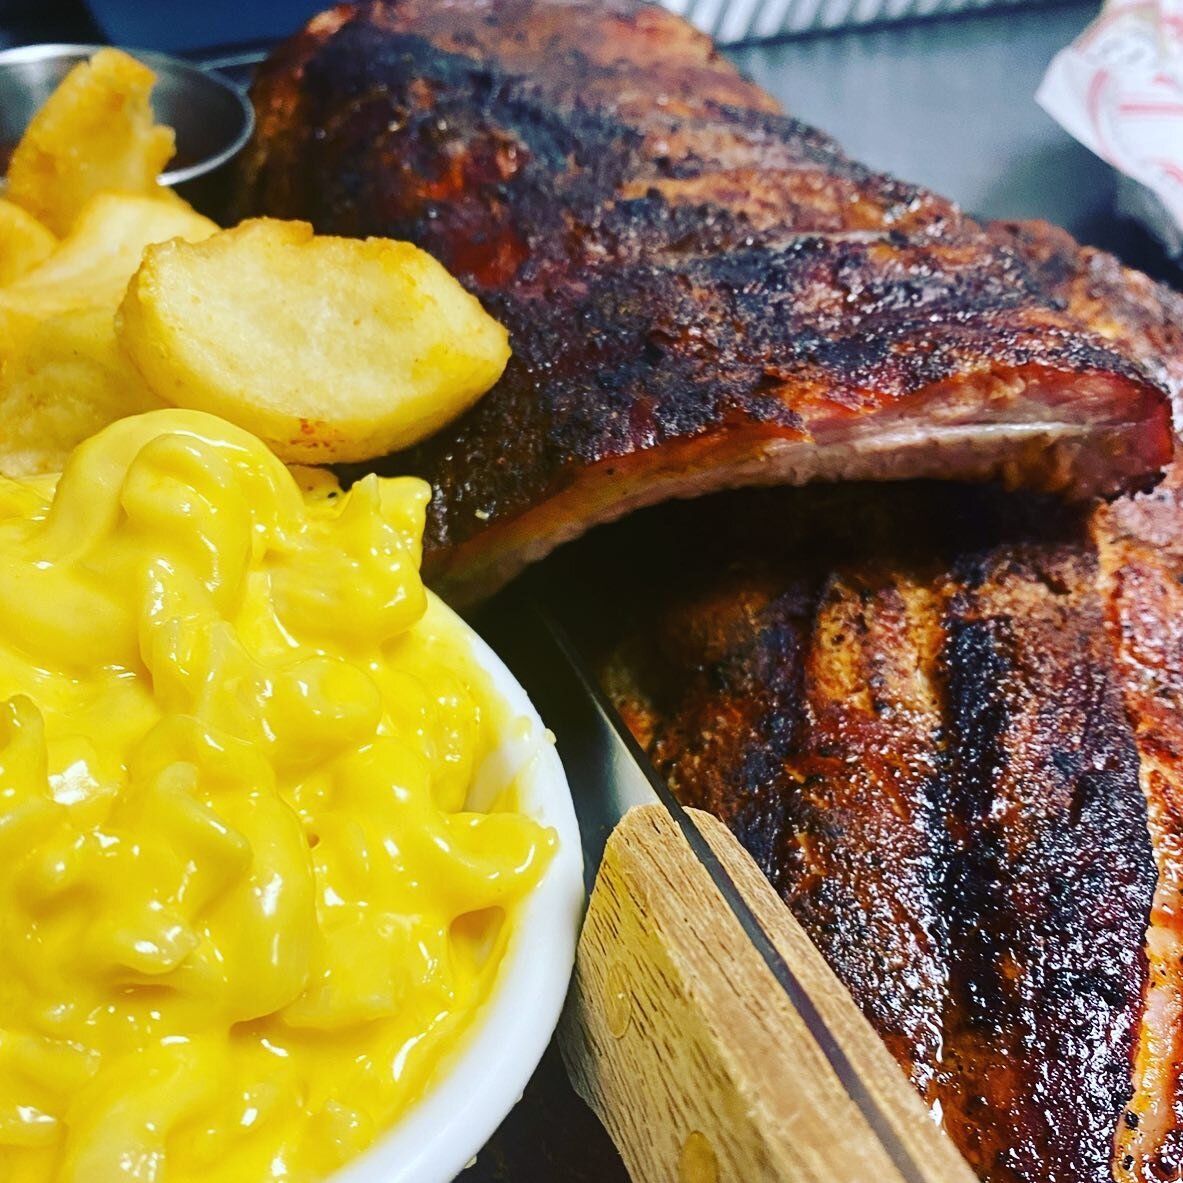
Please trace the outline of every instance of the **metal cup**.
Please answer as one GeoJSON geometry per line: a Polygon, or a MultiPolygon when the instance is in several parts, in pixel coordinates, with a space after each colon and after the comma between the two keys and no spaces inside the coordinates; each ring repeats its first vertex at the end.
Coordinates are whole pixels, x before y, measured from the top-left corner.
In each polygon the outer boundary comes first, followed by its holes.
{"type": "MultiPolygon", "coordinates": [[[[202,212],[216,219],[224,212],[232,178],[232,161],[248,141],[254,126],[254,111],[244,91],[224,76],[170,56],[146,51],[127,51],[150,67],[157,75],[151,98],[156,119],[176,130],[176,155],[159,183],[170,186],[202,212]]],[[[0,51],[0,148],[12,150],[34,115],[73,66],[103,47],[97,45],[39,44],[0,51]]]]}

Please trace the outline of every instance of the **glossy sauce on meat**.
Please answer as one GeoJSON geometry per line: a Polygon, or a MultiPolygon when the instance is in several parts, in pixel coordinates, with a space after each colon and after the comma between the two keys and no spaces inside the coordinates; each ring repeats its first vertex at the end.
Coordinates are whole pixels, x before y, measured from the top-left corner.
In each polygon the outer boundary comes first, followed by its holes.
{"type": "Polygon", "coordinates": [[[326,12],[264,66],[254,90],[259,130],[246,156],[240,210],[309,219],[323,232],[408,238],[440,258],[509,326],[515,355],[500,384],[469,414],[424,446],[390,459],[390,471],[420,473],[435,486],[425,559],[430,577],[454,602],[478,599],[563,541],[641,505],[746,484],[799,484],[813,479],[992,478],[1081,497],[1151,481],[1172,448],[1163,394],[1123,351],[1047,300],[1016,252],[938,196],[857,165],[824,135],[785,116],[680,18],[634,0],[395,0],[326,12]]]}
{"type": "Polygon", "coordinates": [[[750,849],[982,1178],[997,1183],[1110,1181],[1116,1134],[1135,1093],[1131,1069],[1142,1026],[1148,966],[1144,949],[1155,879],[1138,751],[1104,618],[1097,559],[1081,519],[956,488],[905,486],[878,492],[849,488],[822,496],[732,497],[635,522],[563,559],[588,579],[590,548],[645,590],[629,624],[603,623],[585,643],[606,653],[604,685],[679,796],[724,817],[750,849]],[[694,558],[674,569],[676,551],[694,558]]]}

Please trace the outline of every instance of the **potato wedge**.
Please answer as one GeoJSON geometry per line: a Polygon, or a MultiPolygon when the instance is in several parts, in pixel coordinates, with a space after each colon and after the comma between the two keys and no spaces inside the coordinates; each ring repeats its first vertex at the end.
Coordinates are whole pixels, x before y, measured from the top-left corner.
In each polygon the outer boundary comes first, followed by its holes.
{"type": "Polygon", "coordinates": [[[22,207],[0,197],[0,286],[11,283],[39,264],[54,250],[58,240],[52,231],[22,207]]]}
{"type": "Polygon", "coordinates": [[[0,473],[11,478],[58,471],[74,446],[116,419],[161,405],[116,342],[112,312],[109,306],[68,310],[47,318],[32,318],[9,312],[0,317],[0,420],[5,426],[0,436],[0,473]]]}
{"type": "Polygon", "coordinates": [[[31,122],[11,158],[8,173],[8,197],[41,220],[58,235],[65,235],[82,209],[100,191],[150,194],[157,188],[157,179],[175,150],[173,130],[155,124],[149,98],[155,76],[150,69],[121,51],[105,48],[71,70],[31,122]]]}
{"type": "Polygon", "coordinates": [[[80,213],[71,231],[42,262],[0,292],[0,305],[30,314],[51,315],[64,310],[104,303],[113,314],[148,245],[177,237],[195,241],[213,234],[218,226],[179,200],[121,194],[100,194],[91,199],[80,213]]]}
{"type": "Polygon", "coordinates": [[[262,437],[285,461],[322,463],[368,459],[417,442],[469,408],[500,376],[509,357],[507,333],[439,263],[411,244],[379,239],[358,240],[315,236],[308,224],[258,219],[193,245],[175,241],[148,249],[120,307],[119,338],[153,390],[167,402],[215,413],[262,437]]]}
{"type": "Polygon", "coordinates": [[[100,194],[87,203],[71,232],[43,262],[0,291],[0,421],[6,425],[0,436],[0,473],[14,477],[55,470],[76,444],[113,420],[160,404],[115,340],[115,312],[147,244],[177,236],[200,238],[215,232],[216,226],[180,202],[144,196],[100,194]]]}

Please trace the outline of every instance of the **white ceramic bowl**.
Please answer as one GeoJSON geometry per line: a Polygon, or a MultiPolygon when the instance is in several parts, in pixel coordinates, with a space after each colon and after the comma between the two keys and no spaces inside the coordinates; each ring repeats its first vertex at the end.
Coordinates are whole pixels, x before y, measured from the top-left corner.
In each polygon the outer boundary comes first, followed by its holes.
{"type": "Polygon", "coordinates": [[[332,1176],[333,1183],[450,1183],[479,1151],[520,1098],[554,1031],[568,986],[584,899],[582,857],[578,828],[564,771],[538,712],[507,668],[485,642],[434,596],[427,617],[448,618],[468,632],[474,656],[490,678],[495,690],[520,722],[479,770],[469,804],[479,808],[517,775],[520,809],[558,833],[558,848],[545,875],[517,913],[494,991],[441,1080],[368,1150],[332,1176]]]}

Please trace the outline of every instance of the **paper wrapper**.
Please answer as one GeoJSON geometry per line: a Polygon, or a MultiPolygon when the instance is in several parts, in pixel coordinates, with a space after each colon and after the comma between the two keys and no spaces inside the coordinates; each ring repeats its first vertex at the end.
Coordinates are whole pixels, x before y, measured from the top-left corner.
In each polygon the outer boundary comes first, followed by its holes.
{"type": "Polygon", "coordinates": [[[1108,0],[1094,24],[1052,61],[1036,97],[1041,106],[1075,137],[1134,183],[1122,183],[1118,208],[1146,223],[1174,255],[1183,254],[1183,0],[1108,0]]]}

